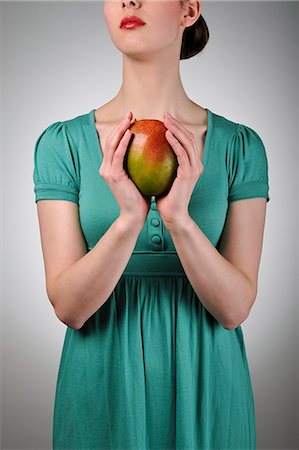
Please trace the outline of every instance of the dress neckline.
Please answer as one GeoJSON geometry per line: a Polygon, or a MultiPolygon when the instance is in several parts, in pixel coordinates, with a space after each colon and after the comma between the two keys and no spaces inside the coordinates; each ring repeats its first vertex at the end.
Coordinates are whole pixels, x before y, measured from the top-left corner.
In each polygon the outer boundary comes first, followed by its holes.
{"type": "MultiPolygon", "coordinates": [[[[209,157],[211,149],[211,139],[213,132],[213,112],[208,109],[209,108],[204,108],[207,112],[208,123],[207,124],[206,136],[204,145],[202,158],[203,170],[194,188],[194,191],[201,182],[202,184],[202,179],[203,179],[208,167],[209,157]]],[[[99,165],[101,165],[103,160],[103,154],[98,132],[96,128],[95,121],[95,109],[93,109],[88,113],[89,123],[92,130],[92,134],[95,141],[95,147],[97,150],[99,165]]]]}

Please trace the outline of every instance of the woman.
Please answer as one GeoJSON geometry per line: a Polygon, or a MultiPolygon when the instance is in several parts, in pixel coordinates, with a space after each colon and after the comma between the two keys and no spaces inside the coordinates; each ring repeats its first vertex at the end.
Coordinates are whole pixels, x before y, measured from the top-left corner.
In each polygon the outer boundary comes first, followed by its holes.
{"type": "Polygon", "coordinates": [[[81,116],[49,125],[37,139],[34,157],[34,182],[46,275],[47,293],[57,316],[67,327],[56,387],[53,432],[53,449],[116,449],[120,450],[167,449],[256,449],[254,400],[241,325],[246,320],[255,301],[268,193],[268,165],[264,145],[258,134],[248,126],[231,121],[195,103],[186,96],[179,73],[179,61],[199,53],[207,43],[209,35],[199,1],[113,1],[104,2],[104,15],[113,43],[123,54],[123,83],[117,95],[106,104],[81,116]],[[162,121],[167,129],[166,136],[176,155],[179,164],[176,178],[166,196],[144,198],[122,167],[131,135],[129,128],[136,119],[150,118],[162,121]],[[143,26],[121,25],[123,18],[134,15],[143,21],[143,26]]]}

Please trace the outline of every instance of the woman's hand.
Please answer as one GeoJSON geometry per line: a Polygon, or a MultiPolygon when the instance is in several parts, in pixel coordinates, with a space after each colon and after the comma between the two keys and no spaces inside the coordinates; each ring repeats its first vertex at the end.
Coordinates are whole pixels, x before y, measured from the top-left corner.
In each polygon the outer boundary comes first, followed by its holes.
{"type": "Polygon", "coordinates": [[[126,115],[113,131],[108,135],[103,152],[103,161],[99,170],[100,175],[108,185],[120,207],[120,214],[143,222],[145,221],[150,207],[151,201],[151,197],[144,197],[133,182],[128,176],[123,166],[124,158],[131,136],[129,126],[134,122],[130,111],[129,115],[126,115]]]}
{"type": "Polygon", "coordinates": [[[167,129],[165,135],[170,145],[176,154],[179,165],[177,169],[177,175],[167,195],[160,197],[156,196],[157,209],[166,227],[174,225],[176,223],[181,223],[185,218],[189,217],[188,207],[193,190],[203,170],[203,167],[193,133],[186,129],[184,126],[171,116],[164,112],[164,124],[167,129]]]}

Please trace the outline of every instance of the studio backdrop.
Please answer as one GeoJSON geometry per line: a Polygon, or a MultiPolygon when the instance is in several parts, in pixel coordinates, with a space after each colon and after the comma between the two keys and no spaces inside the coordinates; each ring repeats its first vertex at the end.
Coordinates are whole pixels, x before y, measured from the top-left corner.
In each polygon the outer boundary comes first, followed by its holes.
{"type": "MultiPolygon", "coordinates": [[[[3,208],[2,247],[3,251],[2,380],[2,449],[51,449],[51,439],[55,386],[66,326],[57,318],[47,296],[36,205],[33,188],[33,152],[36,139],[49,124],[70,119],[99,107],[116,95],[121,83],[121,53],[113,46],[103,16],[103,1],[0,2],[2,73],[2,113],[3,182],[1,193],[3,208]]],[[[269,167],[269,196],[257,297],[249,317],[242,325],[255,398],[258,449],[299,449],[298,430],[298,270],[297,262],[298,242],[298,42],[299,3],[295,2],[246,2],[202,1],[202,12],[210,31],[210,39],[203,52],[192,58],[180,62],[182,81],[189,97],[202,106],[233,121],[248,125],[260,135],[266,148],[269,167]]]]}

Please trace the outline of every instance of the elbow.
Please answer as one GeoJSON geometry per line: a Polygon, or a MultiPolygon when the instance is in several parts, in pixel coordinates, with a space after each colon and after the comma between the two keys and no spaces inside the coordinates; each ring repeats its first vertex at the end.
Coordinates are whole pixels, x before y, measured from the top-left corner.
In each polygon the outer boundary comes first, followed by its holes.
{"type": "Polygon", "coordinates": [[[240,323],[236,324],[226,323],[228,324],[223,324],[223,327],[227,330],[233,330],[239,327],[240,325],[240,323]]]}
{"type": "Polygon", "coordinates": [[[70,317],[70,314],[60,310],[58,306],[59,302],[58,303],[57,299],[50,290],[51,289],[47,288],[48,297],[52,304],[56,317],[64,324],[70,328],[76,329],[80,329],[83,325],[84,324],[78,323],[78,318],[74,319],[73,317],[70,317]]]}
{"type": "Polygon", "coordinates": [[[77,321],[66,316],[57,311],[57,308],[54,308],[56,316],[60,321],[68,327],[70,328],[79,330],[83,325],[77,321]]]}
{"type": "Polygon", "coordinates": [[[48,295],[49,297],[53,307],[56,317],[65,325],[70,328],[76,329],[80,329],[82,326],[82,324],[78,323],[78,318],[77,318],[72,315],[67,311],[66,310],[59,307],[61,303],[56,297],[52,295],[50,299],[49,293],[48,295]]]}
{"type": "Polygon", "coordinates": [[[239,327],[246,319],[246,318],[240,321],[232,322],[227,322],[223,324],[223,327],[228,330],[233,330],[239,327]]]}
{"type": "Polygon", "coordinates": [[[250,313],[252,307],[255,301],[257,293],[256,289],[255,289],[250,292],[250,296],[245,300],[246,308],[243,308],[243,310],[239,312],[237,316],[235,312],[232,314],[230,316],[223,324],[223,327],[228,330],[233,330],[239,327],[248,317],[250,313]]]}
{"type": "Polygon", "coordinates": [[[228,330],[233,330],[237,328],[248,318],[250,310],[249,312],[247,309],[246,313],[241,316],[237,317],[239,318],[235,318],[232,320],[231,318],[223,324],[223,327],[228,330]]]}

